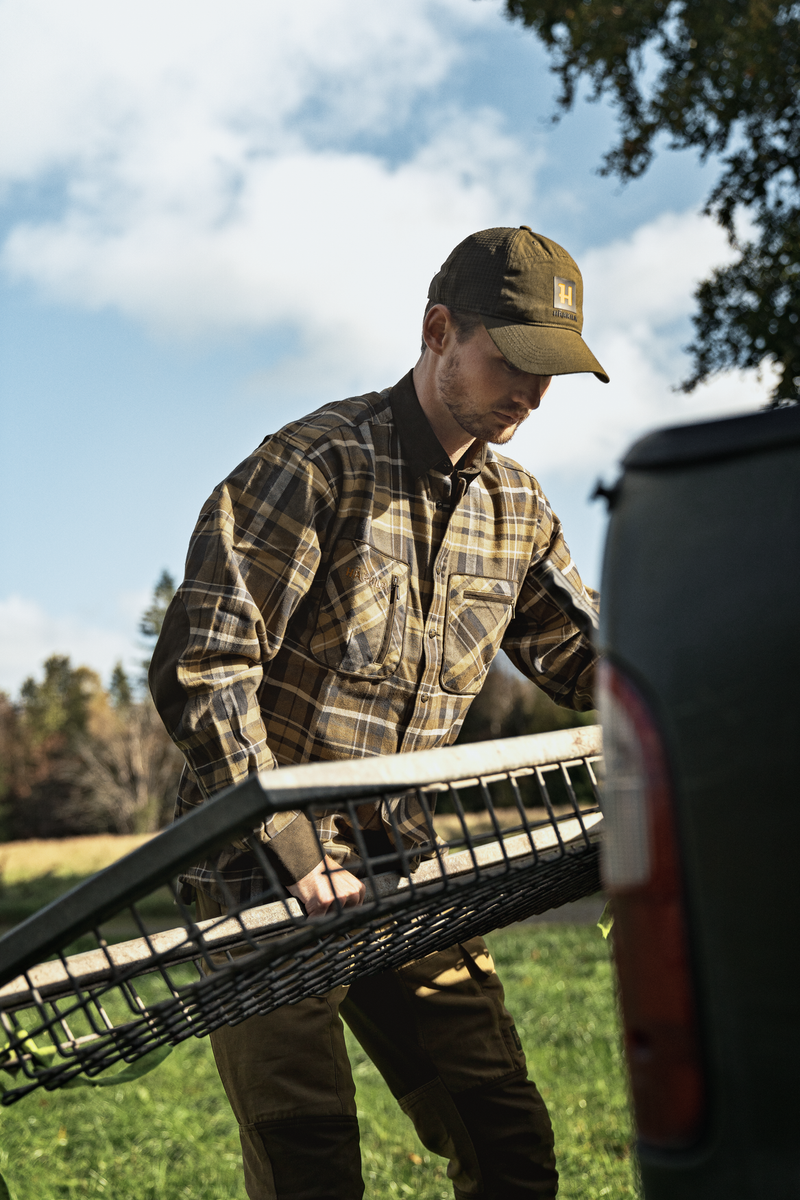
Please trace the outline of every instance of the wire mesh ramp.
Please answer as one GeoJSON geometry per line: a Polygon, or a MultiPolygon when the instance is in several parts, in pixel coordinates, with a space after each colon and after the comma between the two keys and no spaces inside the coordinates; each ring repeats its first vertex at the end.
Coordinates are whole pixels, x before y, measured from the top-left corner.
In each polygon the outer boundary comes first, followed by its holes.
{"type": "Polygon", "coordinates": [[[7,1106],[40,1085],[51,1091],[82,1073],[92,1077],[120,1060],[130,1063],[160,1046],[207,1033],[365,976],[375,974],[599,890],[598,850],[602,823],[596,773],[602,749],[598,726],[389,757],[290,767],[255,777],[219,795],[0,938],[0,1063],[10,1084],[1,1097],[7,1106]],[[335,904],[325,915],[312,918],[284,891],[262,846],[253,836],[247,840],[263,877],[263,891],[244,905],[231,905],[220,919],[200,921],[181,898],[179,874],[222,846],[248,836],[270,812],[300,809],[313,819],[340,813],[354,827],[358,866],[346,865],[365,879],[366,899],[358,908],[335,904]],[[390,836],[379,853],[371,853],[355,812],[377,805],[390,836]],[[418,807],[427,842],[408,848],[400,832],[398,800],[418,807]],[[154,897],[168,900],[166,929],[153,929],[154,897]]]}

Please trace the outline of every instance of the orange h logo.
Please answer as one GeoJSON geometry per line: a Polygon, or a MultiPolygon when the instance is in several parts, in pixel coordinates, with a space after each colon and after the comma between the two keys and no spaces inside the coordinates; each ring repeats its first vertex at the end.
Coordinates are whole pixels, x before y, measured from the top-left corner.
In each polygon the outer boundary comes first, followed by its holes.
{"type": "Polygon", "coordinates": [[[576,299],[576,286],[575,281],[558,277],[554,277],[554,307],[565,309],[573,312],[577,312],[576,299]]]}

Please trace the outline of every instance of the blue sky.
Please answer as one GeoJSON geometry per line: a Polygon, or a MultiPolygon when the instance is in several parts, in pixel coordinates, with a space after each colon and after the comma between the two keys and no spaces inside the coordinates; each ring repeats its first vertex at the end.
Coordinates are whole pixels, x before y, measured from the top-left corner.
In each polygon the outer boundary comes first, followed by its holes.
{"type": "Polygon", "coordinates": [[[606,106],[584,103],[553,126],[556,82],[533,35],[505,21],[495,0],[407,0],[391,7],[368,0],[237,0],[224,6],[204,1],[0,0],[0,104],[15,117],[0,132],[0,359],[3,415],[2,466],[9,515],[3,530],[0,594],[0,687],[12,692],[53,652],[68,653],[107,676],[115,659],[136,663],[136,622],[163,567],[178,576],[197,511],[212,487],[269,432],[329,399],[390,385],[414,363],[427,283],[454,244],[477,227],[525,223],[562,243],[577,257],[586,281],[586,339],[612,377],[606,388],[590,376],[561,379],[506,451],[535,472],[546,488],[587,582],[598,584],[605,514],[586,500],[597,476],[613,477],[619,457],[634,438],[657,425],[754,408],[763,403],[768,381],[726,375],[687,398],[670,390],[686,372],[693,287],[728,251],[718,230],[698,214],[714,171],[685,154],[662,153],[644,179],[624,188],[596,172],[615,130],[606,106]]]}

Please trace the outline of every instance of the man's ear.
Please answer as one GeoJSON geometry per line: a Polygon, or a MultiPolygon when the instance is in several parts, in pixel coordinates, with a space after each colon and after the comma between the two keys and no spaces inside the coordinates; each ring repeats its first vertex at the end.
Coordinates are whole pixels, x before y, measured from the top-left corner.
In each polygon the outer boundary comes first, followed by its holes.
{"type": "Polygon", "coordinates": [[[447,307],[440,304],[435,304],[426,313],[423,321],[422,334],[423,341],[429,350],[440,356],[443,352],[445,338],[447,331],[451,324],[449,311],[447,307]]]}

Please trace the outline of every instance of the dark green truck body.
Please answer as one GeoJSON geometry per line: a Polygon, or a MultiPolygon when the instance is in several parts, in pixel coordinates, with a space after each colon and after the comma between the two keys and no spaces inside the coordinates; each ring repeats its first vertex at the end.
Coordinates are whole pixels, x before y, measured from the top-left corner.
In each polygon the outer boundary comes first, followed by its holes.
{"type": "Polygon", "coordinates": [[[703,1131],[692,1148],[666,1151],[639,1143],[646,1200],[797,1200],[800,1188],[800,407],[660,431],[637,443],[625,458],[623,475],[613,497],[603,573],[600,642],[603,653],[640,688],[661,731],[671,775],[693,981],[707,1094],[703,1131]]]}

